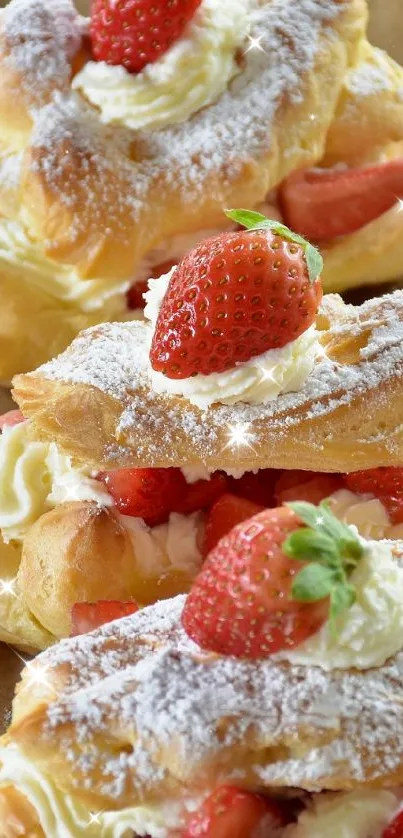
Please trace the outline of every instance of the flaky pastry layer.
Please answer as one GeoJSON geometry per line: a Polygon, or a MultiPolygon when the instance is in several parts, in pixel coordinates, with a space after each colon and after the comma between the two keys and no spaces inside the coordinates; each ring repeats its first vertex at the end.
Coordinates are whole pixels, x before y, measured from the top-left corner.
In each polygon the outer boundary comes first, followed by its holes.
{"type": "MultiPolygon", "coordinates": [[[[322,162],[360,165],[384,158],[391,144],[403,141],[403,110],[399,96],[403,83],[403,71],[389,58],[371,47],[365,38],[367,8],[363,0],[263,0],[252,35],[260,38],[264,50],[250,50],[239,57],[240,73],[219,100],[183,124],[151,132],[136,132],[117,126],[103,126],[98,111],[70,87],[73,75],[89,60],[83,23],[68,0],[14,0],[0,16],[0,70],[3,81],[0,97],[0,216],[18,224],[25,235],[42,249],[44,259],[76,270],[77,284],[91,278],[133,281],[145,256],[178,233],[190,233],[222,224],[225,206],[257,206],[290,172],[322,162]]],[[[10,288],[9,266],[0,260],[0,288],[5,301],[0,314],[0,380],[7,380],[14,371],[30,369],[63,348],[80,328],[110,317],[105,305],[87,317],[78,305],[67,306],[59,299],[48,300],[32,282],[28,268],[21,259],[10,288]]],[[[396,234],[385,238],[382,219],[360,232],[362,237],[349,236],[325,248],[324,284],[330,290],[386,280],[399,275],[403,216],[398,216],[396,234]]]]}
{"type": "Polygon", "coordinates": [[[338,296],[325,296],[317,321],[322,352],[300,392],[283,395],[265,405],[250,406],[240,403],[230,407],[215,404],[203,412],[183,397],[157,396],[151,387],[148,353],[149,327],[144,323],[106,324],[82,333],[65,353],[32,374],[17,376],[14,380],[14,396],[26,417],[31,418],[36,437],[54,440],[70,455],[97,468],[194,466],[202,464],[210,469],[296,468],[335,472],[345,472],[382,465],[401,465],[403,458],[403,433],[400,415],[403,391],[403,291],[369,301],[360,307],[345,305],[338,296]]]}
{"type": "MultiPolygon", "coordinates": [[[[236,779],[236,784],[252,789],[297,788],[312,790],[397,787],[403,780],[403,708],[399,697],[403,684],[403,656],[400,652],[377,669],[325,671],[317,667],[292,665],[272,659],[249,661],[205,653],[186,637],[180,623],[184,597],[160,603],[84,637],[64,641],[37,658],[34,664],[47,678],[35,678],[32,668],[25,670],[14,701],[13,719],[3,745],[17,745],[26,759],[51,778],[59,789],[96,810],[150,804],[196,792],[236,779]]],[[[403,545],[394,548],[397,561],[401,560],[403,545]]]]}

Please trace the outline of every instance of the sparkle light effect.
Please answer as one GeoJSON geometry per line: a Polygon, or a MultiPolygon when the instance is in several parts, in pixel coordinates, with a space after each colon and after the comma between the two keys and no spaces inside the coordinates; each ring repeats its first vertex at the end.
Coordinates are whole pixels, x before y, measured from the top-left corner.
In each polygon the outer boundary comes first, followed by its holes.
{"type": "Polygon", "coordinates": [[[249,45],[243,54],[245,55],[251,51],[255,50],[266,53],[266,51],[262,45],[263,36],[255,37],[247,36],[249,43],[249,45]]]}
{"type": "Polygon", "coordinates": [[[43,686],[56,695],[58,694],[48,675],[50,667],[48,665],[39,663],[38,659],[30,660],[25,659],[19,652],[8,644],[6,644],[10,650],[14,653],[25,666],[25,674],[22,689],[24,690],[31,687],[39,686],[43,686]]]}
{"type": "Polygon", "coordinates": [[[104,811],[105,810],[103,810],[96,813],[94,813],[90,814],[90,818],[89,821],[88,826],[90,826],[94,824],[99,825],[101,825],[101,821],[100,819],[104,811]]]}
{"type": "Polygon", "coordinates": [[[276,378],[271,370],[266,368],[263,366],[259,366],[259,370],[262,380],[267,381],[272,381],[273,383],[277,383],[277,382],[276,378]]]}
{"type": "Polygon", "coordinates": [[[228,425],[228,441],[224,448],[235,447],[239,448],[245,446],[253,450],[252,442],[254,441],[254,434],[249,431],[250,423],[240,423],[236,425],[228,425]]]}
{"type": "Polygon", "coordinates": [[[403,212],[403,199],[401,198],[396,198],[397,202],[397,212],[399,213],[403,212]]]}
{"type": "Polygon", "coordinates": [[[16,597],[17,595],[15,589],[16,577],[7,581],[0,581],[0,596],[12,596],[16,597]]]}

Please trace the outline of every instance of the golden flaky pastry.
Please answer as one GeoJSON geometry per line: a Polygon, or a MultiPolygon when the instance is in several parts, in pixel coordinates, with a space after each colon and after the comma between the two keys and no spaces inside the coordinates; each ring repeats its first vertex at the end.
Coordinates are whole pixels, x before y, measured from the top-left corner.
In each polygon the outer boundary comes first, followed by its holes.
{"type": "MultiPolygon", "coordinates": [[[[185,241],[171,249],[178,234],[199,234],[223,224],[223,208],[230,206],[256,207],[292,171],[320,163],[321,159],[357,165],[392,154],[391,145],[403,141],[403,110],[400,97],[403,73],[393,61],[368,45],[365,34],[367,12],[365,0],[266,0],[244,7],[251,16],[250,39],[239,49],[239,72],[218,100],[182,123],[146,132],[101,123],[100,112],[71,86],[76,74],[88,61],[85,21],[76,14],[71,0],[13,0],[0,15],[0,284],[2,303],[0,315],[0,380],[34,367],[65,347],[79,330],[100,321],[129,317],[125,292],[134,279],[144,279],[155,264],[183,255],[185,241]],[[262,49],[246,49],[257,36],[262,49]]],[[[402,216],[398,216],[387,239],[382,218],[371,228],[330,248],[324,280],[331,288],[388,279],[400,271],[402,216]]]]}
{"type": "Polygon", "coordinates": [[[403,387],[403,291],[369,301],[359,307],[344,304],[337,295],[326,295],[316,320],[322,349],[312,371],[299,391],[282,395],[265,405],[213,405],[203,412],[183,397],[155,394],[151,385],[148,352],[151,326],[145,323],[105,324],[82,333],[67,351],[32,374],[17,376],[14,381],[14,396],[26,417],[30,418],[37,438],[53,440],[70,455],[97,468],[194,466],[203,465],[211,470],[222,469],[296,468],[342,473],[384,465],[401,465],[403,458],[403,431],[400,417],[403,387]]]}
{"type": "MultiPolygon", "coordinates": [[[[380,667],[363,670],[324,670],[317,666],[296,666],[272,657],[251,662],[204,652],[189,640],[179,622],[185,598],[178,597],[106,626],[92,634],[61,643],[37,658],[24,672],[14,702],[12,723],[0,750],[0,811],[5,835],[31,834],[12,830],[12,823],[63,825],[70,836],[80,835],[78,826],[90,821],[90,811],[106,813],[132,807],[126,827],[135,824],[134,807],[141,806],[157,823],[167,805],[204,795],[216,785],[227,781],[251,789],[283,791],[290,787],[308,791],[388,788],[403,783],[403,707],[400,696],[403,685],[403,656],[400,651],[380,667]]],[[[395,560],[401,559],[403,544],[395,547],[395,560]]],[[[153,835],[165,835],[165,831],[146,829],[153,835]]]]}

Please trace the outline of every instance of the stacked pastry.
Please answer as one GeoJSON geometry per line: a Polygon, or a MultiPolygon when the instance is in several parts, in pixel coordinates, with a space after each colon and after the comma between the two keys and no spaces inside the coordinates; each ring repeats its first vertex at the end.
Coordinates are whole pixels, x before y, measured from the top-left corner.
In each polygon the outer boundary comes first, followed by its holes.
{"type": "Polygon", "coordinates": [[[319,240],[327,256],[324,282],[328,290],[393,279],[400,273],[402,217],[397,199],[402,193],[403,110],[401,100],[403,71],[383,53],[369,46],[365,34],[367,10],[363,0],[183,0],[166,19],[166,2],[155,0],[142,16],[130,15],[131,3],[94,2],[91,26],[75,12],[72,0],[12,0],[0,14],[0,68],[3,82],[0,97],[0,285],[2,301],[0,317],[0,381],[8,381],[14,373],[33,368],[64,348],[80,329],[107,319],[128,319],[142,302],[142,282],[177,261],[193,243],[223,224],[222,209],[229,206],[258,206],[268,202],[290,224],[319,240]],[[304,227],[307,205],[312,222],[309,230],[304,227]]]}
{"type": "Polygon", "coordinates": [[[29,648],[41,648],[81,627],[94,627],[106,617],[188,591],[210,549],[231,527],[263,509],[297,498],[317,502],[328,496],[336,514],[371,538],[401,538],[403,530],[403,442],[400,412],[403,382],[403,292],[398,292],[353,308],[336,296],[322,297],[319,254],[310,244],[280,224],[243,211],[230,216],[251,229],[218,235],[197,246],[167,276],[150,282],[144,322],[100,325],[81,334],[60,357],[31,374],[16,376],[14,394],[22,412],[6,416],[0,446],[0,522],[2,538],[0,617],[1,638],[29,648]]]}
{"type": "Polygon", "coordinates": [[[403,715],[402,702],[403,542],[365,541],[323,507],[303,503],[262,512],[234,528],[211,552],[188,597],[179,596],[48,650],[26,668],[15,697],[12,723],[0,750],[0,823],[2,836],[48,838],[59,835],[113,838],[148,835],[154,838],[211,838],[215,836],[301,838],[398,838],[403,830],[403,715]]]}

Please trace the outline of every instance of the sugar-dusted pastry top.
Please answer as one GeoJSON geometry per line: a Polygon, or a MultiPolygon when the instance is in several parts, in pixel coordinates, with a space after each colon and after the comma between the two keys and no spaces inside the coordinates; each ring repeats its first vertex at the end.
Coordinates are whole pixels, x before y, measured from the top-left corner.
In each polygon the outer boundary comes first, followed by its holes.
{"type": "Polygon", "coordinates": [[[30,760],[53,776],[62,789],[99,805],[122,807],[140,800],[146,802],[229,779],[247,786],[289,786],[310,790],[354,788],[367,782],[378,788],[397,785],[403,781],[403,709],[400,696],[403,685],[403,654],[399,653],[377,669],[323,672],[319,667],[290,665],[273,660],[247,661],[206,653],[188,639],[179,623],[185,597],[162,602],[84,637],[65,641],[41,655],[34,663],[46,677],[35,679],[33,668],[26,670],[15,701],[13,722],[6,741],[16,743],[30,760]]]}
{"type": "MultiPolygon", "coordinates": [[[[14,0],[1,16],[0,66],[21,93],[15,122],[25,121],[27,150],[20,197],[24,206],[24,224],[30,233],[47,242],[47,252],[59,260],[80,264],[83,257],[91,276],[110,276],[113,269],[109,259],[120,243],[120,272],[126,276],[130,257],[133,267],[140,257],[169,235],[201,228],[209,212],[209,224],[215,223],[224,204],[240,191],[243,201],[264,199],[269,189],[293,169],[320,158],[345,70],[352,60],[357,41],[363,34],[365,13],[363,0],[279,0],[258,2],[251,13],[250,37],[261,39],[262,50],[243,51],[242,71],[216,102],[182,124],[152,132],[136,133],[117,126],[103,127],[96,109],[89,106],[84,98],[71,90],[68,68],[81,43],[83,25],[70,0],[58,0],[57,10],[42,0],[14,0]],[[29,196],[42,194],[41,212],[31,212],[29,196]],[[281,138],[277,137],[280,112],[282,125],[281,138]],[[178,211],[182,209],[181,226],[178,230],[178,211]],[[309,121],[307,110],[315,114],[315,120],[309,121]],[[287,137],[287,150],[280,147],[287,137]]],[[[3,107],[9,106],[9,93],[4,92],[0,100],[0,121],[3,107]]]]}
{"type": "Polygon", "coordinates": [[[403,458],[403,434],[400,417],[403,380],[403,291],[370,301],[359,307],[347,306],[336,296],[325,297],[317,322],[323,351],[301,390],[283,395],[265,405],[250,406],[240,403],[230,406],[214,405],[203,412],[182,397],[157,395],[151,389],[148,355],[149,328],[145,323],[105,324],[82,333],[65,353],[30,375],[15,377],[15,396],[24,413],[33,418],[36,433],[55,439],[71,454],[97,465],[186,466],[201,464],[216,469],[269,467],[294,468],[297,462],[301,468],[344,472],[376,465],[400,465],[403,458]]]}

